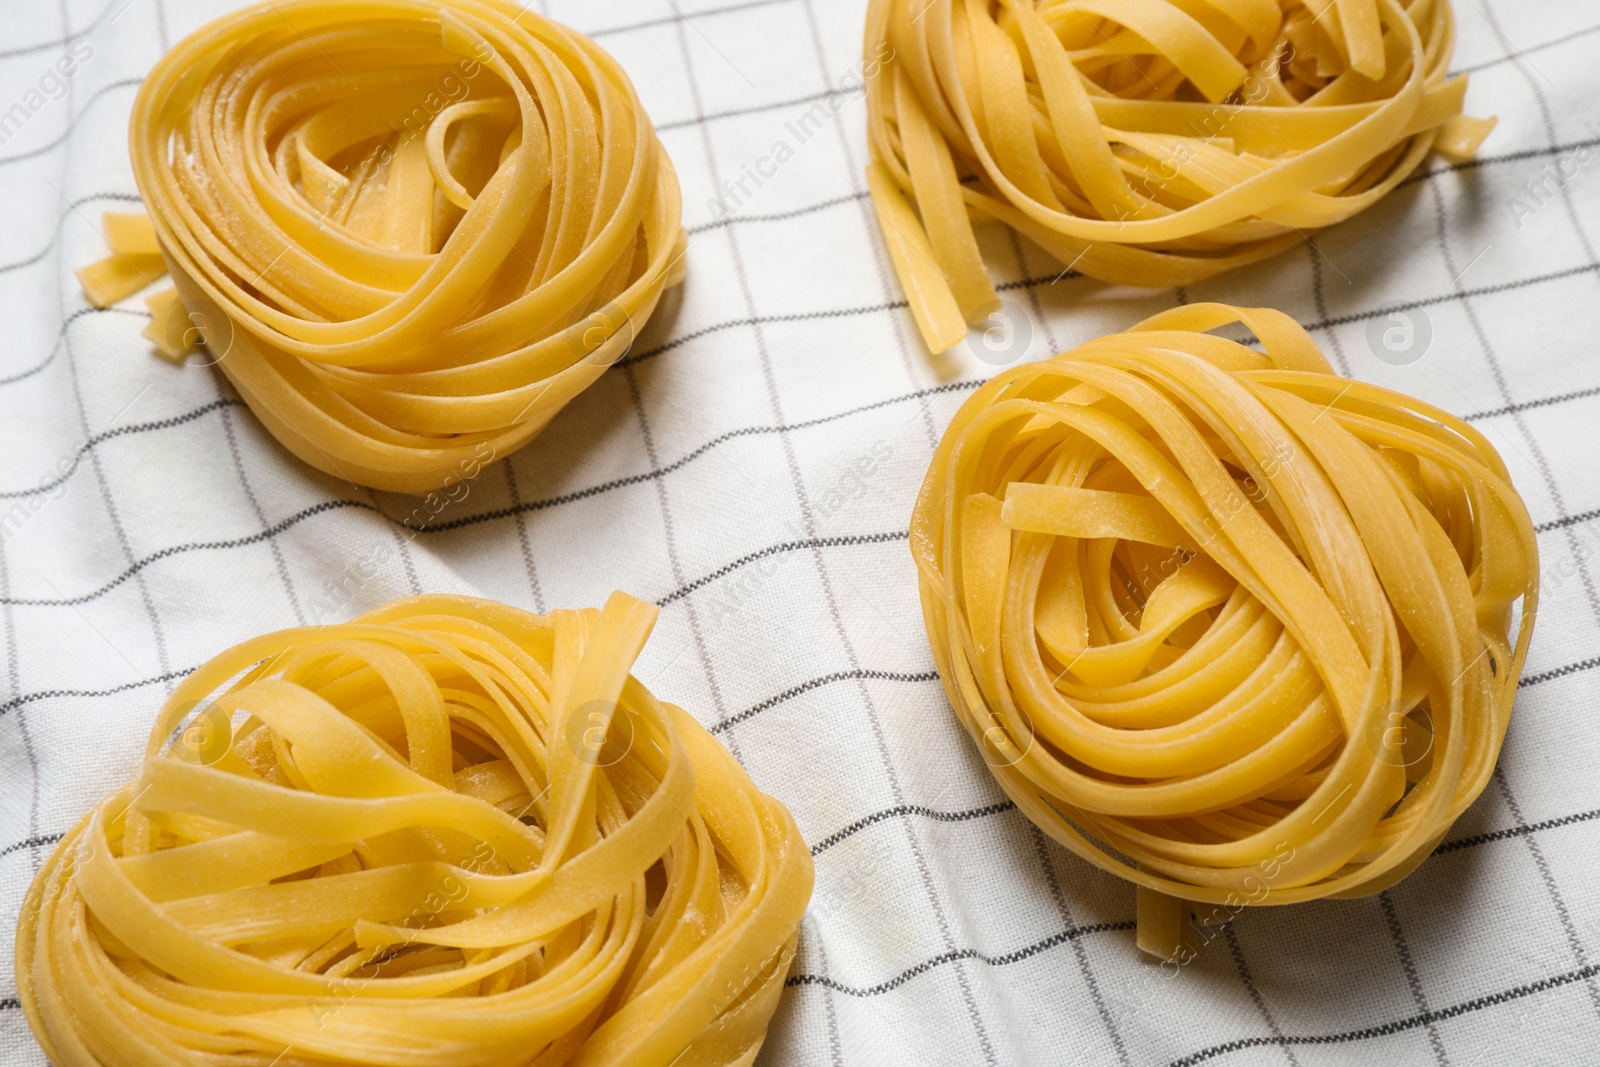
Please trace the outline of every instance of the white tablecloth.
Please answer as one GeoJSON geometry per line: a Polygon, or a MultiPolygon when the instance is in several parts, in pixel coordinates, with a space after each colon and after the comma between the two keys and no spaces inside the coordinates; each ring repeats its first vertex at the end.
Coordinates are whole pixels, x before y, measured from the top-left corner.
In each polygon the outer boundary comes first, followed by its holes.
{"type": "Polygon", "coordinates": [[[12,0],[0,13],[0,311],[0,527],[0,1065],[43,1063],[14,997],[11,932],[23,891],[45,852],[94,800],[133,775],[148,724],[172,682],[226,645],[269,629],[342,618],[408,592],[461,590],[536,609],[599,604],[617,586],[664,605],[640,678],[715,729],[763,788],[788,803],[816,854],[817,890],[763,1064],[1200,1064],[1575,1064],[1600,1062],[1600,610],[1594,554],[1600,543],[1600,362],[1595,356],[1600,313],[1600,11],[1584,0],[1460,0],[1456,68],[1473,71],[1468,110],[1501,118],[1480,160],[1452,168],[1436,160],[1379,206],[1294,253],[1183,292],[1121,290],[1071,275],[1002,231],[982,239],[1020,317],[1025,358],[1039,358],[1186,299],[1278,306],[1310,325],[1341,371],[1410,392],[1470,418],[1501,450],[1540,530],[1545,606],[1497,776],[1435,857],[1378,898],[1246,911],[1194,964],[1168,979],[1133,948],[1133,890],[1046,842],[1002,797],[945,705],[922,629],[906,531],[914,491],[949,413],[994,366],[969,357],[938,367],[920,350],[864,197],[864,107],[857,91],[863,0],[549,0],[547,13],[594,35],[630,70],[682,178],[691,240],[687,284],[666,300],[625,363],[580,397],[535,444],[485,473],[415,538],[386,522],[415,504],[316,475],[283,452],[209,369],[167,365],[142,341],[143,303],[86,311],[71,269],[104,254],[99,213],[136,204],[124,134],[138,80],[169,43],[230,5],[209,0],[12,0]],[[1409,362],[1383,349],[1384,329],[1414,330],[1409,362]]]}

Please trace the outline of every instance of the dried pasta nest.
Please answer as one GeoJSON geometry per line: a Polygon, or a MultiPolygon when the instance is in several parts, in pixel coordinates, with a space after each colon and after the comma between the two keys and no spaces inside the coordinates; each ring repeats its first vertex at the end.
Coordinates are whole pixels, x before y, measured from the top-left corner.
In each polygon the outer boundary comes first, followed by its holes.
{"type": "Polygon", "coordinates": [[[1536,616],[1538,545],[1527,512],[1494,448],[1470,425],[1422,402],[1376,386],[1340,379],[1297,323],[1277,311],[1195,304],[994,379],[967,400],[941,440],[916,505],[911,536],[929,637],[949,699],[1006,793],[1044,830],[1081,857],[1140,886],[1139,944],[1165,957],[1179,953],[1190,906],[1200,905],[1201,920],[1245,906],[1377,893],[1417,867],[1487,783],[1501,746],[1536,616]],[[1257,335],[1265,353],[1205,331],[1238,320],[1257,335]]]}
{"type": "Polygon", "coordinates": [[[99,804],[64,838],[34,880],[18,930],[16,968],[21,1005],[44,1051],[58,1067],[278,1065],[748,1065],[759,1049],[782,989],[813,880],[811,857],[785,807],[759,792],[728,752],[682,710],[659,701],[628,672],[655,620],[656,608],[616,593],[603,610],[559,611],[544,618],[492,602],[444,595],[402,599],[345,624],[269,633],[220,654],[178,685],[153,727],[140,777],[99,804]]]}
{"type": "Polygon", "coordinates": [[[1431,149],[1457,159],[1473,154],[1494,123],[1461,115],[1467,78],[1448,76],[1454,28],[1449,0],[1139,0],[871,0],[866,38],[872,194],[895,266],[924,339],[937,352],[966,337],[966,324],[999,306],[972,229],[977,220],[1011,225],[1071,268],[1108,282],[1143,286],[1181,286],[1272,255],[1376,203],[1417,167],[1431,149]]]}
{"type": "Polygon", "coordinates": [[[527,443],[566,404],[624,354],[668,287],[681,277],[685,239],[677,177],[624,70],[592,41],[509,0],[273,0],[220,18],[183,40],[155,65],[140,87],[129,128],[133,169],[149,218],[107,219],[112,255],[79,272],[88,298],[100,307],[127,297],[169,270],[175,286],[148,299],[155,320],[146,334],[162,353],[176,358],[198,345],[227,375],[266,427],[301,460],[336,477],[382,489],[423,494],[527,443]]]}

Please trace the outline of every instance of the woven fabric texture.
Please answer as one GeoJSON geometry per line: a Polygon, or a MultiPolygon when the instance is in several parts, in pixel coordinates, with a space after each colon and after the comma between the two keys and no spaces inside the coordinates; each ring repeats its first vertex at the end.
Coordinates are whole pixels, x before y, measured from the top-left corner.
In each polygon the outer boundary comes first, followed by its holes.
{"type": "Polygon", "coordinates": [[[1123,290],[1078,277],[998,228],[980,235],[1007,304],[996,334],[938,362],[923,353],[889,268],[864,176],[860,0],[550,0],[534,7],[595,37],[627,67],[681,175],[691,239],[686,284],[668,296],[623,362],[580,396],[534,444],[469,481],[438,507],[325,478],[288,457],[209,367],[166,364],[139,335],[148,318],[141,300],[94,312],[81,299],[71,270],[104,254],[100,213],[138,208],[126,152],[126,119],[141,76],[170,43],[231,6],[211,0],[13,1],[0,14],[0,529],[0,1066],[43,1064],[15,998],[11,938],[24,890],[45,853],[93,802],[134,774],[149,722],[174,681],[227,645],[263,631],[342,618],[421,590],[483,595],[533,609],[600,604],[613,587],[659,602],[663,615],[638,670],[650,688],[698,716],[795,815],[816,856],[817,884],[792,976],[760,1061],[764,1065],[1429,1065],[1600,1063],[1600,689],[1600,475],[1594,449],[1600,416],[1600,12],[1586,0],[1459,0],[1455,69],[1472,72],[1468,112],[1501,119],[1478,160],[1453,166],[1434,158],[1379,206],[1282,257],[1184,291],[1123,290]],[[1133,889],[1046,841],[1003,797],[947,706],[926,644],[907,539],[908,512],[936,440],[957,404],[1008,361],[1042,358],[1184,300],[1280,307],[1307,325],[1342,373],[1400,389],[1469,418],[1502,452],[1539,528],[1544,606],[1498,773],[1432,858],[1400,885],[1372,899],[1247,910],[1176,974],[1142,959],[1132,943],[1133,889]]]}

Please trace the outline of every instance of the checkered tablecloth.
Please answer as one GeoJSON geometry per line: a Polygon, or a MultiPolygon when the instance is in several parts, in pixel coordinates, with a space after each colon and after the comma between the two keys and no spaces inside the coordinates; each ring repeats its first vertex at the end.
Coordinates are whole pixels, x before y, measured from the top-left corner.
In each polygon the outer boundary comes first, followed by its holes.
{"type": "Polygon", "coordinates": [[[667,298],[625,361],[574,402],[533,445],[484,473],[416,535],[391,523],[416,505],[315,474],[282,451],[209,368],[165,364],[141,338],[143,303],[88,310],[71,269],[104,254],[99,214],[138,204],[124,146],[127,115],[141,76],[168,44],[230,5],[205,0],[6,0],[0,22],[0,662],[0,1065],[42,1064],[14,995],[11,928],[40,858],[93,801],[134,774],[148,723],[174,681],[227,645],[265,630],[345,618],[403,593],[459,590],[535,609],[598,604],[618,586],[663,605],[639,677],[716,731],[764,789],[790,805],[816,856],[817,887],[787,991],[760,1062],[769,1065],[1049,1065],[1584,1064],[1600,1062],[1600,563],[1600,258],[1600,10],[1586,0],[1458,0],[1457,69],[1472,71],[1469,111],[1501,118],[1480,159],[1458,166],[1434,160],[1379,206],[1289,255],[1185,291],[1131,291],[1072,275],[1001,230],[981,237],[1013,313],[1018,358],[1040,358],[1187,299],[1277,306],[1307,324],[1342,372],[1415,394],[1471,420],[1500,448],[1539,527],[1545,604],[1498,773],[1434,857],[1395,889],[1368,899],[1246,911],[1192,964],[1170,977],[1133,948],[1133,887],[1091,869],[1041,836],[1001,795],[945,704],[923,633],[906,529],[914,493],[945,420],[994,365],[964,353],[937,364],[921,352],[865,199],[860,0],[548,0],[544,12],[593,35],[629,69],[682,178],[691,238],[687,283],[667,298]]]}

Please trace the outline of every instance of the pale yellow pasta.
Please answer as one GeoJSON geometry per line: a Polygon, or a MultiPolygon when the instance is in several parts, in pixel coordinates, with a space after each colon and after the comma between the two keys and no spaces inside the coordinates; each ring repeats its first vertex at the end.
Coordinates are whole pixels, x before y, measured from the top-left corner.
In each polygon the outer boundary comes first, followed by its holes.
{"type": "Polygon", "coordinates": [[[1143,286],[1182,286],[1272,255],[1366,208],[1395,188],[1433,149],[1456,159],[1473,154],[1494,123],[1461,115],[1467,78],[1448,76],[1455,27],[1448,0],[870,0],[866,37],[871,193],[913,315],[929,348],[942,352],[966,336],[966,325],[999,307],[973,232],[973,222],[995,220],[1019,230],[1068,267],[1108,282],[1143,286]]]}
{"type": "Polygon", "coordinates": [[[1532,632],[1538,597],[1538,549],[1528,514],[1494,448],[1469,424],[1413,398],[1335,375],[1304,329],[1279,311],[1208,304],[1172,309],[1123,332],[999,375],[967,400],[943,436],[916,504],[911,535],[928,634],[948,697],[1005,791],[1038,826],[1081,857],[1139,885],[1139,945],[1162,956],[1180,955],[1188,932],[1245,906],[1377,893],[1417,867],[1486,784],[1496,762],[1532,632]],[[1266,354],[1205,331],[1240,320],[1261,340],[1266,354]]]}
{"type": "Polygon", "coordinates": [[[628,672],[654,624],[658,609],[617,592],[603,610],[557,611],[544,618],[486,600],[432,595],[399,600],[345,624],[282,631],[245,642],[203,665],[174,690],[153,727],[139,779],[113,793],[65,836],[33,882],[17,932],[16,976],[23,1010],[47,1056],[59,1067],[386,1065],[489,1067],[493,1065],[749,1065],[780,997],[813,879],[811,856],[785,807],[759,792],[736,761],[684,711],[659,701],[628,672]]]}
{"type": "Polygon", "coordinates": [[[226,16],[185,38],[155,65],[140,87],[130,125],[131,162],[154,231],[107,216],[111,256],[79,272],[90,301],[101,306],[129,296],[169,269],[181,300],[157,296],[151,339],[170,358],[201,340],[262,422],[298,457],[324,472],[377,488],[418,493],[436,489],[484,455],[504,456],[537,434],[556,412],[624,353],[668,286],[681,279],[685,243],[676,175],[624,70],[595,43],[511,0],[273,0],[226,16]]]}

